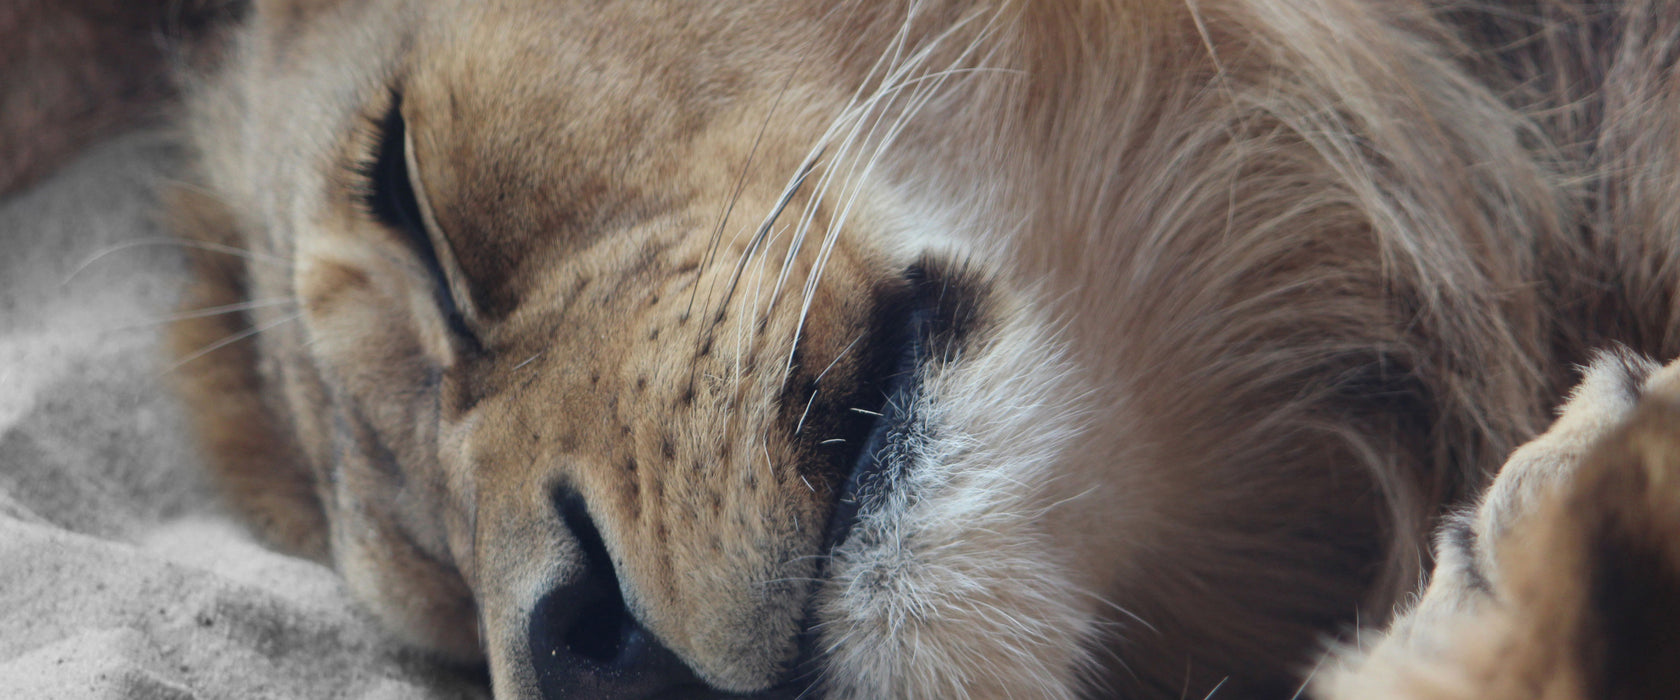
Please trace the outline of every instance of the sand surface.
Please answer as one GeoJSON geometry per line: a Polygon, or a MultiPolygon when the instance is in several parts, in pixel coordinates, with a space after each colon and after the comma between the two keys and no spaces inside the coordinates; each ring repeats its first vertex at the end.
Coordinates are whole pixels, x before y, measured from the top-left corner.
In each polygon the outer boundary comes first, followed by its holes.
{"type": "Polygon", "coordinates": [[[457,674],[403,649],[356,605],[332,570],[265,550],[220,510],[202,477],[178,407],[164,387],[168,364],[158,346],[161,320],[173,312],[182,268],[178,250],[153,222],[154,189],[175,158],[165,138],[139,133],[105,144],[42,184],[0,200],[0,699],[354,698],[358,699],[471,698],[487,695],[457,674]]]}

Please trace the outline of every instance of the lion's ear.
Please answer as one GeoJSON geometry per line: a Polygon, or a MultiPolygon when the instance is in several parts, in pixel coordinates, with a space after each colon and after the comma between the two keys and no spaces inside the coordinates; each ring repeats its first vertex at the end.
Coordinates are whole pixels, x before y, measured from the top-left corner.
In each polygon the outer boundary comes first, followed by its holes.
{"type": "Polygon", "coordinates": [[[1527,627],[1528,647],[1552,647],[1548,653],[1513,659],[1519,663],[1558,664],[1565,668],[1531,668],[1537,675],[1565,670],[1575,677],[1584,698],[1669,698],[1680,685],[1680,384],[1658,375],[1628,421],[1592,448],[1577,474],[1551,497],[1532,522],[1537,526],[1516,540],[1501,564],[1511,605],[1527,627]]]}

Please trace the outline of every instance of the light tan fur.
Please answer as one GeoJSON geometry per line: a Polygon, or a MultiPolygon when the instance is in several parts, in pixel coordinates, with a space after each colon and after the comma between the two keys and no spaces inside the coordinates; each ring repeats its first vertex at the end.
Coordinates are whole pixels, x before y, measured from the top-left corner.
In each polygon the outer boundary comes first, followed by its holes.
{"type": "Polygon", "coordinates": [[[175,208],[182,234],[197,245],[194,308],[249,302],[248,310],[183,323],[177,335],[183,386],[226,492],[277,545],[332,561],[371,608],[418,644],[461,660],[486,659],[498,698],[538,697],[547,681],[531,630],[572,625],[576,609],[548,621],[545,600],[602,572],[585,531],[598,528],[624,608],[702,684],[726,692],[815,689],[833,698],[1289,696],[1327,632],[1384,618],[1425,562],[1424,536],[1445,505],[1471,494],[1513,447],[1538,431],[1569,364],[1611,338],[1657,354],[1674,342],[1659,318],[1676,281],[1668,268],[1626,278],[1644,255],[1591,264],[1569,166],[1596,167],[1551,147],[1562,132],[1478,69],[1438,7],[1420,1],[1292,0],[743,3],[265,0],[256,3],[225,63],[196,87],[190,125],[198,166],[175,208]],[[921,302],[961,326],[919,366],[911,429],[894,447],[895,488],[865,505],[849,535],[829,549],[826,532],[847,477],[856,411],[882,390],[873,351],[894,308],[921,302]],[[433,274],[415,242],[362,207],[381,120],[395,107],[408,128],[404,150],[439,267],[433,274]],[[1630,323],[1587,321],[1583,308],[1629,308],[1630,323]]]}

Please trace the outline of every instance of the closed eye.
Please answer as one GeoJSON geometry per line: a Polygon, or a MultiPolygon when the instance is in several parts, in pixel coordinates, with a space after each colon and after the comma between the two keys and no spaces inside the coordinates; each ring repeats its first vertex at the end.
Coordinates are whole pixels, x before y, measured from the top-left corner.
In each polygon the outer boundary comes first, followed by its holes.
{"type": "Polygon", "coordinates": [[[410,167],[411,147],[401,109],[401,99],[394,97],[388,112],[378,125],[378,147],[371,162],[365,163],[361,172],[367,184],[361,194],[363,207],[376,221],[400,234],[417,256],[431,280],[434,297],[450,328],[467,340],[475,338],[457,302],[437,249],[432,228],[428,226],[421,199],[417,194],[418,184],[410,167]]]}

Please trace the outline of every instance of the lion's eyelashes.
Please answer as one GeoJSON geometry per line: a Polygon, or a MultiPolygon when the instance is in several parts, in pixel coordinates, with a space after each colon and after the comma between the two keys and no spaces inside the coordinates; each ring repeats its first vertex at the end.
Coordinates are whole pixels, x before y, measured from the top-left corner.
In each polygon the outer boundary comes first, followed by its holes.
{"type": "MultiPolygon", "coordinates": [[[[379,143],[364,175],[367,185],[362,193],[365,210],[382,223],[392,228],[401,230],[414,238],[426,238],[418,200],[413,190],[412,175],[408,170],[405,156],[406,124],[401,112],[401,98],[395,100],[378,127],[379,143]]],[[[428,240],[423,247],[431,248],[428,240]]]]}
{"type": "Polygon", "coordinates": [[[375,222],[398,234],[417,257],[430,282],[437,305],[452,330],[461,337],[476,344],[476,337],[466,322],[445,270],[417,188],[420,186],[412,169],[413,157],[400,94],[393,93],[388,110],[378,122],[371,122],[376,148],[353,163],[357,185],[353,189],[356,207],[375,222]]]}

